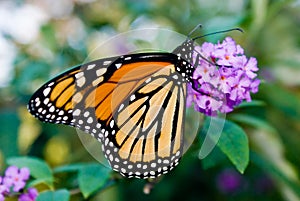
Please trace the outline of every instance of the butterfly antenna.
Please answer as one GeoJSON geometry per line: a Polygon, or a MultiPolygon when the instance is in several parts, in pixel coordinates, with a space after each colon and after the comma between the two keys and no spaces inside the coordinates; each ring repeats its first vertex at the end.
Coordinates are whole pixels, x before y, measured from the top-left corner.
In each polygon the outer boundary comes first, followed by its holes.
{"type": "Polygon", "coordinates": [[[199,24],[192,29],[187,36],[187,38],[190,38],[191,36],[196,30],[201,28],[202,26],[203,25],[199,23],[199,24]]]}
{"type": "Polygon", "coordinates": [[[239,31],[243,33],[243,30],[240,28],[232,28],[234,29],[229,29],[221,31],[217,31],[217,32],[210,33],[200,36],[198,36],[192,39],[193,41],[198,39],[201,38],[206,37],[212,35],[223,33],[225,33],[233,31],[239,31]]]}

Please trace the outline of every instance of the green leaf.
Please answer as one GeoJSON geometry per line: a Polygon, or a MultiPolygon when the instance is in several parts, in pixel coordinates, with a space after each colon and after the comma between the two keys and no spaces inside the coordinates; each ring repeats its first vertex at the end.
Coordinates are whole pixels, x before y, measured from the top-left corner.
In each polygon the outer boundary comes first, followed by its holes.
{"type": "MultiPolygon", "coordinates": [[[[201,149],[199,153],[199,158],[202,159],[201,162],[203,169],[208,169],[214,167],[219,164],[223,162],[227,159],[225,155],[216,145],[216,143],[212,142],[212,140],[208,137],[206,138],[207,135],[209,135],[209,128],[213,123],[211,122],[211,118],[206,118],[203,125],[203,128],[199,134],[199,142],[201,145],[201,149]],[[213,146],[215,146],[211,149],[213,150],[209,149],[208,150],[204,152],[208,154],[209,155],[203,154],[205,155],[201,155],[201,153],[202,149],[206,149],[204,144],[203,143],[209,144],[213,146]]],[[[213,131],[211,132],[218,132],[216,129],[215,131],[212,127],[213,131]]]]}
{"type": "Polygon", "coordinates": [[[253,107],[259,107],[264,106],[267,104],[263,101],[257,100],[253,100],[249,102],[245,101],[241,103],[241,104],[236,107],[237,108],[253,107]]]}
{"type": "Polygon", "coordinates": [[[275,132],[275,129],[267,122],[262,119],[249,115],[243,114],[232,114],[234,115],[230,115],[230,119],[234,120],[234,121],[242,123],[247,124],[256,128],[263,129],[264,129],[271,132],[275,132]]]}
{"type": "Polygon", "coordinates": [[[248,139],[246,134],[243,129],[236,124],[230,121],[226,120],[225,123],[223,131],[217,144],[217,145],[221,150],[221,151],[225,153],[230,160],[241,173],[245,173],[244,172],[249,162],[249,150],[248,139]]]}
{"type": "Polygon", "coordinates": [[[271,85],[265,84],[260,87],[260,89],[262,94],[264,94],[264,98],[267,99],[269,106],[272,106],[278,110],[280,110],[286,117],[290,117],[298,121],[300,118],[300,97],[295,94],[279,85],[273,84],[271,85]]]}
{"type": "Polygon", "coordinates": [[[37,198],[36,201],[58,201],[56,200],[63,201],[69,201],[70,197],[70,193],[66,190],[64,189],[60,189],[62,190],[52,191],[48,191],[40,193],[37,198]]]}
{"type": "MultiPolygon", "coordinates": [[[[229,159],[235,166],[239,172],[243,173],[245,170],[249,162],[249,150],[248,139],[246,134],[241,127],[236,124],[232,122],[227,120],[224,123],[224,119],[214,118],[212,126],[210,123],[210,118],[207,118],[205,122],[204,127],[202,133],[206,133],[211,126],[216,127],[220,127],[220,129],[224,126],[222,132],[221,130],[221,135],[216,131],[220,130],[216,128],[211,129],[217,132],[210,132],[208,136],[211,140],[229,159]]],[[[210,159],[211,160],[219,160],[216,156],[210,159]]],[[[210,166],[214,163],[211,161],[209,163],[210,166]]]]}
{"type": "Polygon", "coordinates": [[[226,156],[224,154],[218,147],[214,147],[214,148],[209,155],[208,155],[204,158],[203,158],[201,162],[203,169],[205,169],[205,170],[216,166],[217,165],[224,162],[226,160],[227,160],[226,156]]]}
{"type": "Polygon", "coordinates": [[[41,180],[45,181],[45,183],[52,187],[53,185],[53,177],[52,172],[49,166],[43,161],[37,158],[29,157],[12,157],[7,160],[7,163],[10,165],[14,165],[20,168],[23,167],[28,167],[30,170],[30,175],[35,178],[41,180]]]}
{"type": "Polygon", "coordinates": [[[47,183],[49,183],[49,179],[45,178],[47,179],[38,179],[30,180],[27,185],[28,187],[32,187],[36,186],[40,184],[47,184],[51,187],[53,186],[47,183]]]}
{"type": "Polygon", "coordinates": [[[84,167],[85,165],[86,167],[86,164],[80,163],[76,164],[66,165],[63,166],[57,167],[53,170],[54,173],[69,172],[74,172],[78,171],[84,167]]]}
{"type": "Polygon", "coordinates": [[[89,165],[81,169],[79,172],[78,181],[79,179],[79,187],[85,198],[89,197],[91,194],[98,190],[102,187],[108,182],[109,178],[110,169],[107,168],[101,165],[96,164],[98,165],[89,165]]]}
{"type": "Polygon", "coordinates": [[[4,156],[9,157],[18,155],[19,152],[17,142],[18,136],[18,130],[20,122],[20,121],[17,115],[16,116],[16,111],[2,110],[0,113],[0,149],[4,156]]]}

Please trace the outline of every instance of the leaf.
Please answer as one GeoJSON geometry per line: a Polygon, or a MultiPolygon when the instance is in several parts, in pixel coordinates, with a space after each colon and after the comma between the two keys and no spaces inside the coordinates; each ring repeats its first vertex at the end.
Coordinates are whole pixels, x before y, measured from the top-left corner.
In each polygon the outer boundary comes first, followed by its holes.
{"type": "Polygon", "coordinates": [[[109,178],[110,169],[107,168],[103,166],[96,164],[97,165],[92,164],[94,165],[89,165],[81,169],[79,172],[78,181],[79,179],[79,187],[85,198],[89,197],[91,194],[98,190],[102,187],[108,182],[109,178]]]}
{"type": "Polygon", "coordinates": [[[243,123],[247,124],[256,128],[263,129],[264,129],[271,132],[275,132],[275,129],[267,122],[262,119],[249,115],[243,114],[234,114],[230,116],[230,119],[234,120],[234,121],[243,123]]]}
{"type": "Polygon", "coordinates": [[[205,170],[216,166],[217,165],[224,162],[227,159],[223,152],[217,147],[215,147],[210,154],[203,158],[201,162],[203,169],[205,169],[205,170]]]}
{"type": "MultiPolygon", "coordinates": [[[[217,132],[210,132],[208,137],[210,138],[212,142],[216,144],[216,145],[229,159],[235,166],[239,172],[243,173],[245,170],[249,162],[249,150],[248,139],[246,134],[241,127],[234,123],[230,121],[222,119],[218,118],[214,118],[214,122],[212,126],[215,127],[220,127],[219,130],[224,125],[223,130],[222,128],[221,134],[217,132]]],[[[205,122],[203,132],[207,132],[209,127],[211,127],[210,122],[211,122],[209,117],[205,122]]],[[[216,155],[214,160],[218,160],[218,156],[217,158],[216,155]]],[[[213,130],[217,131],[219,129],[213,128],[213,130]]],[[[211,165],[214,162],[210,161],[211,165]]]]}
{"type": "Polygon", "coordinates": [[[248,139],[246,134],[241,127],[240,127],[236,124],[232,122],[227,120],[225,123],[224,128],[217,145],[221,150],[221,151],[225,153],[230,160],[235,166],[239,172],[244,173],[245,170],[249,162],[249,150],[248,139]]]}
{"type": "Polygon", "coordinates": [[[36,199],[36,201],[58,201],[56,200],[63,201],[69,201],[70,197],[70,193],[66,190],[64,189],[60,189],[62,190],[52,191],[48,191],[40,193],[36,199]]]}
{"type": "Polygon", "coordinates": [[[53,178],[52,171],[48,165],[43,161],[37,158],[31,157],[12,157],[7,160],[7,163],[10,165],[14,165],[20,168],[23,167],[28,167],[30,170],[30,175],[35,178],[41,180],[46,181],[44,182],[52,187],[53,185],[53,178]]]}
{"type": "Polygon", "coordinates": [[[73,172],[78,171],[84,167],[85,165],[86,167],[86,164],[80,163],[76,164],[66,165],[63,166],[57,167],[53,170],[54,173],[69,172],[73,172]]]}
{"type": "MultiPolygon", "coordinates": [[[[223,162],[227,159],[225,155],[216,145],[216,143],[212,142],[212,140],[208,137],[206,138],[207,135],[209,135],[209,126],[213,125],[213,123],[209,120],[212,118],[206,118],[204,122],[203,128],[199,134],[199,142],[201,145],[201,149],[199,153],[199,158],[202,159],[201,162],[203,169],[208,169],[213,167],[223,162]],[[201,154],[202,149],[206,149],[204,143],[214,146],[213,148],[210,148],[206,151],[204,152],[208,154],[201,154]]],[[[219,132],[216,130],[214,128],[212,132],[219,132]]]]}
{"type": "Polygon", "coordinates": [[[225,119],[223,119],[216,117],[206,117],[202,129],[201,128],[199,137],[200,135],[201,149],[200,148],[199,153],[198,157],[201,159],[202,159],[208,156],[213,150],[217,144],[218,140],[220,137],[225,123],[225,119]],[[212,136],[214,137],[212,140],[212,136]]]}
{"type": "Polygon", "coordinates": [[[33,179],[35,180],[30,180],[27,184],[28,187],[32,187],[42,184],[47,184],[52,187],[52,186],[48,184],[49,181],[49,179],[33,179]]]}
{"type": "Polygon", "coordinates": [[[272,106],[278,110],[280,110],[286,117],[290,117],[298,121],[300,117],[300,97],[295,94],[279,85],[274,84],[270,85],[265,84],[260,87],[261,93],[264,94],[264,98],[268,101],[269,105],[272,106]]]}
{"type": "Polygon", "coordinates": [[[259,107],[264,106],[267,104],[263,101],[257,100],[252,100],[251,102],[247,102],[245,101],[241,103],[241,104],[236,107],[236,109],[238,108],[253,107],[259,107]]]}
{"type": "Polygon", "coordinates": [[[0,114],[0,125],[1,123],[0,130],[0,149],[6,157],[15,156],[19,153],[19,152],[17,144],[18,135],[17,137],[20,121],[15,111],[2,110],[0,114]]]}

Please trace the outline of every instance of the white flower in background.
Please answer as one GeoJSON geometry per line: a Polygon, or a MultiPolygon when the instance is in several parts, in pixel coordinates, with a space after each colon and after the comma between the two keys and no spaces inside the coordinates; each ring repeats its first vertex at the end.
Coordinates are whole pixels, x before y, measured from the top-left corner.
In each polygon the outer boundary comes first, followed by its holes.
{"type": "Polygon", "coordinates": [[[48,19],[48,17],[40,8],[30,4],[26,4],[19,6],[9,1],[4,1],[0,3],[0,30],[1,34],[5,34],[10,36],[19,43],[26,44],[32,43],[38,37],[40,28],[48,19]]]}
{"type": "Polygon", "coordinates": [[[33,0],[32,2],[40,8],[52,18],[57,19],[65,18],[69,16],[73,12],[74,4],[74,0],[33,0]]]}
{"type": "Polygon", "coordinates": [[[21,44],[28,44],[32,43],[37,39],[39,35],[40,27],[48,20],[48,16],[39,8],[35,6],[30,4],[18,5],[11,1],[2,1],[0,4],[0,68],[1,72],[0,77],[0,87],[5,87],[13,77],[13,63],[17,54],[17,49],[13,42],[14,41],[21,44]]]}
{"type": "Polygon", "coordinates": [[[3,37],[0,37],[0,71],[1,69],[0,78],[0,88],[6,86],[12,78],[13,64],[15,57],[17,53],[16,48],[13,43],[7,40],[3,37]]]}

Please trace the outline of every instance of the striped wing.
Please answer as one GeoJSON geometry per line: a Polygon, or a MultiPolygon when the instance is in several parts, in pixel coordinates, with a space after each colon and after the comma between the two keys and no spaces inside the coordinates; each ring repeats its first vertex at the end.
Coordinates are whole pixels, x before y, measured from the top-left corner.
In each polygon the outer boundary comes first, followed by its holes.
{"type": "Polygon", "coordinates": [[[158,53],[156,54],[138,54],[99,60],[74,68],[51,80],[39,89],[32,97],[28,106],[30,112],[41,121],[70,125],[89,133],[102,143],[102,149],[112,168],[125,176],[141,178],[156,177],[167,172],[177,165],[182,154],[182,142],[186,87],[181,75],[176,72],[176,55],[158,53]]]}

